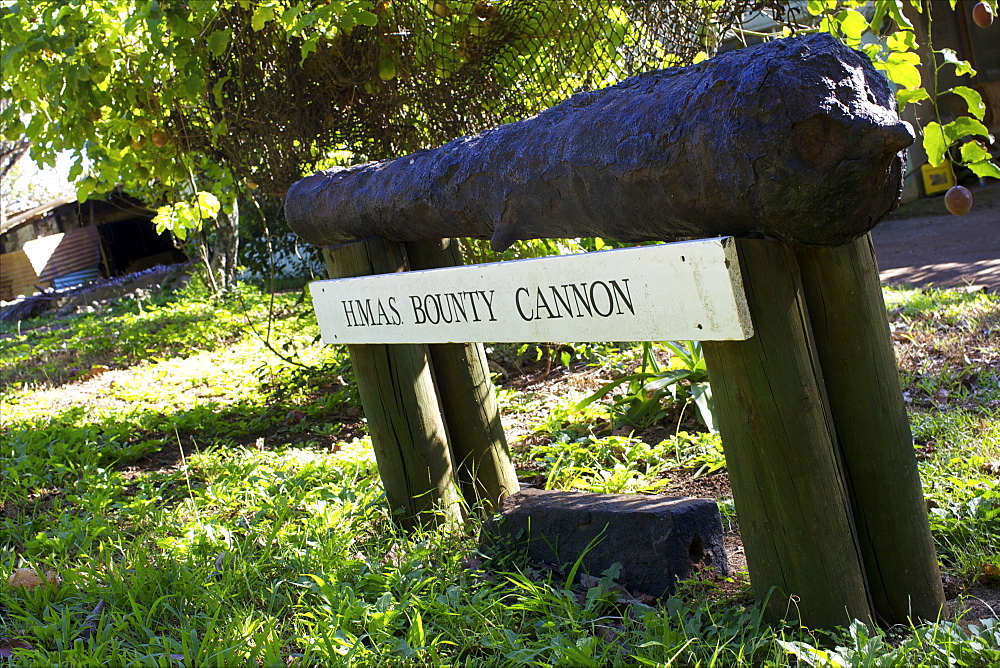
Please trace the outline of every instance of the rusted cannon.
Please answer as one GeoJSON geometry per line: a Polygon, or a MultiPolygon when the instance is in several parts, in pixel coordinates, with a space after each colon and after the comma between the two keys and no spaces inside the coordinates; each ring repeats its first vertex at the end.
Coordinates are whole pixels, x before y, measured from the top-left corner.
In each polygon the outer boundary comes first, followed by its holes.
{"type": "MultiPolygon", "coordinates": [[[[902,185],[903,150],[914,141],[910,127],[898,119],[891,87],[866,58],[824,34],[772,42],[719,56],[696,66],[640,74],[612,88],[578,95],[537,116],[406,157],[317,174],[295,183],[286,197],[286,219],[305,240],[321,246],[362,239],[325,251],[331,276],[339,278],[458,264],[457,249],[436,247],[447,237],[490,238],[498,251],[522,238],[599,236],[636,241],[736,235],[736,257],[722,263],[738,275],[753,324],[752,338],[704,341],[719,425],[754,589],[772,617],[797,616],[807,625],[830,627],[865,618],[893,624],[940,617],[945,604],[869,232],[895,205],[902,185]]],[[[518,487],[495,408],[479,410],[492,396],[482,348],[448,348],[414,327],[404,338],[349,345],[389,503],[406,520],[440,507],[458,519],[460,494],[492,506],[518,487]],[[476,414],[477,426],[463,428],[455,417],[476,414]]],[[[338,297],[333,305],[344,311],[379,301],[368,284],[351,283],[358,301],[338,297]]],[[[676,301],[680,282],[658,279],[650,295],[676,301]]],[[[717,305],[696,286],[686,298],[717,305]]],[[[695,265],[681,253],[678,264],[695,265]]]]}
{"type": "Polygon", "coordinates": [[[864,234],[894,208],[901,190],[902,151],[914,141],[910,127],[898,118],[893,90],[866,57],[823,34],[766,43],[722,55],[695,66],[645,73],[606,89],[579,94],[539,115],[401,158],[322,172],[298,181],[288,192],[285,207],[287,222],[304,239],[319,246],[376,235],[395,242],[452,237],[491,238],[494,249],[502,251],[521,238],[599,236],[629,241],[711,237],[717,235],[762,236],[805,245],[839,246],[864,234]]]}

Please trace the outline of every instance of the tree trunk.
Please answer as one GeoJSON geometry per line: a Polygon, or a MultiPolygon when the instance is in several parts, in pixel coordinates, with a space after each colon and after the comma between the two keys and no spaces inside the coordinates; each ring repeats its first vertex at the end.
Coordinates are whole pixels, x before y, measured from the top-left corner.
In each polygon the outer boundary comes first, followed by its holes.
{"type": "Polygon", "coordinates": [[[214,277],[217,288],[221,293],[235,286],[237,272],[239,248],[239,212],[238,199],[234,199],[232,206],[232,212],[227,214],[224,210],[220,210],[215,219],[215,231],[212,237],[212,245],[209,266],[214,277]]]}

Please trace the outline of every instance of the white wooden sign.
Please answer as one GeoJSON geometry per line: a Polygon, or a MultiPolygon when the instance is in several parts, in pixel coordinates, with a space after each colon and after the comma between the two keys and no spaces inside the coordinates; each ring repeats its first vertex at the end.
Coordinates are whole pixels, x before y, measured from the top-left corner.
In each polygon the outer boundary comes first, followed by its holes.
{"type": "Polygon", "coordinates": [[[744,340],[753,334],[733,238],[727,237],[563,256],[312,282],[310,289],[323,340],[329,343],[426,343],[475,342],[724,340],[744,340]]]}

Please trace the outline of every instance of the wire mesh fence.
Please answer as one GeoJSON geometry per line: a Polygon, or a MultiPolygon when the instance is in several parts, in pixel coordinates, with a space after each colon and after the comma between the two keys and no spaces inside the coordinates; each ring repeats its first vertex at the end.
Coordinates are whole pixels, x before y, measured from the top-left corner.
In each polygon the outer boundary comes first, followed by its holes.
{"type": "Polygon", "coordinates": [[[219,13],[219,27],[232,28],[234,48],[212,65],[211,81],[214,103],[211,120],[200,129],[189,123],[188,141],[219,153],[220,158],[243,169],[270,192],[281,193],[308,168],[320,165],[334,150],[347,150],[356,158],[377,159],[401,155],[535,114],[577,92],[608,86],[634,74],[656,68],[687,65],[701,54],[713,55],[723,36],[745,15],[763,3],[746,0],[382,0],[374,4],[378,24],[343,30],[329,29],[304,52],[302,38],[288,39],[275,24],[254,32],[245,10],[238,3],[219,13]],[[229,131],[223,137],[212,129],[224,120],[229,131]]]}

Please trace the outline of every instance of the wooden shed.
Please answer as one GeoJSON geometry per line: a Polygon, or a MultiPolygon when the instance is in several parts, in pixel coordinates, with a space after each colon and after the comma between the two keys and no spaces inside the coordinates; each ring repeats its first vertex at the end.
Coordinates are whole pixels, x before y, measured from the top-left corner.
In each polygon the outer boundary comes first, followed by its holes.
{"type": "Polygon", "coordinates": [[[136,199],[114,192],[105,199],[77,202],[72,196],[58,199],[7,219],[0,231],[0,300],[8,301],[19,295],[29,295],[47,288],[59,289],[82,284],[103,277],[110,277],[141,270],[159,264],[166,264],[186,260],[185,255],[175,248],[168,234],[157,234],[151,221],[155,213],[136,199]]]}

